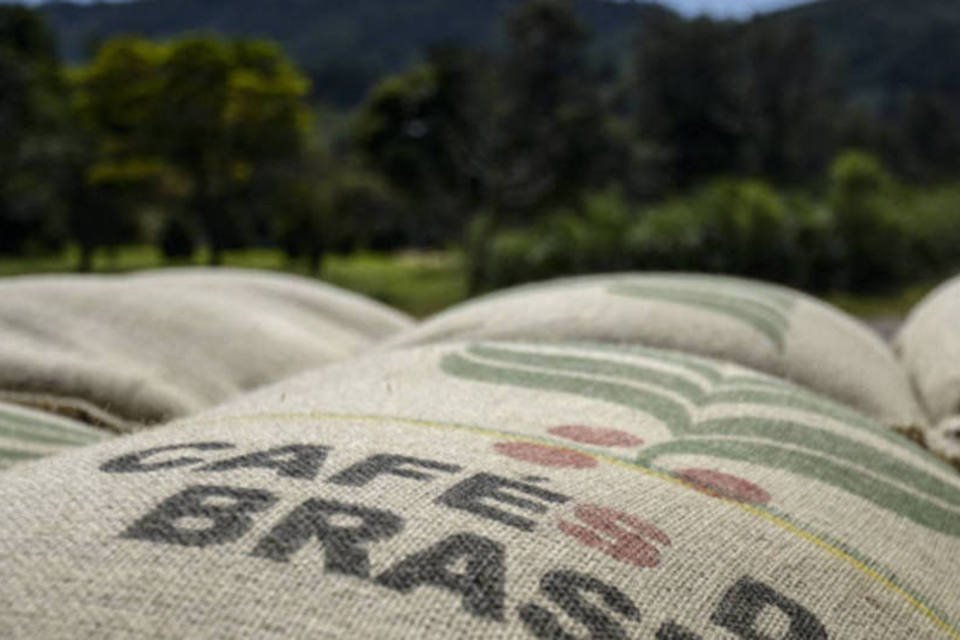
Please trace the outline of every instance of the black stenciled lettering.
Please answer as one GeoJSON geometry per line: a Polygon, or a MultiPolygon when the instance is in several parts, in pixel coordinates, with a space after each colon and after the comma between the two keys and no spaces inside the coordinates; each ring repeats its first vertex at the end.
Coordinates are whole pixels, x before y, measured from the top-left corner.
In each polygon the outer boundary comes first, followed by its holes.
{"type": "MultiPolygon", "coordinates": [[[[609,610],[629,620],[640,621],[640,612],[630,598],[617,588],[588,575],[569,570],[556,570],[548,573],[541,579],[540,590],[569,616],[588,629],[590,633],[589,638],[619,640],[626,638],[626,632],[620,622],[608,612],[587,600],[583,594],[590,593],[598,595],[609,610]]],[[[532,635],[543,640],[576,640],[580,637],[564,628],[555,613],[533,603],[528,603],[521,606],[518,611],[521,620],[532,635]]]]}
{"type": "Polygon", "coordinates": [[[448,537],[424,551],[408,557],[378,577],[378,583],[405,594],[423,585],[440,587],[461,594],[462,608],[474,616],[502,621],[504,617],[505,583],[504,559],[505,553],[503,545],[485,537],[467,533],[460,533],[448,537]],[[463,573],[454,573],[450,568],[464,560],[466,568],[463,573]]]}
{"type": "Polygon", "coordinates": [[[702,640],[703,637],[680,626],[675,621],[668,621],[659,628],[655,636],[656,640],[702,640]]]}
{"type": "Polygon", "coordinates": [[[184,444],[172,445],[153,448],[125,455],[112,459],[101,465],[100,470],[109,473],[138,473],[187,466],[206,461],[197,457],[183,457],[151,463],[144,463],[146,459],[165,452],[184,450],[206,451],[221,450],[233,448],[233,444],[221,442],[200,442],[184,444]]]}
{"type": "Polygon", "coordinates": [[[362,506],[318,499],[311,499],[303,503],[272,529],[268,535],[259,542],[252,555],[284,563],[311,539],[316,538],[324,549],[326,571],[361,577],[369,577],[370,565],[368,550],[362,545],[389,538],[400,532],[404,524],[402,518],[388,511],[368,508],[362,506]],[[332,516],[346,516],[360,521],[348,526],[338,526],[331,523],[332,516]]]}
{"type": "Polygon", "coordinates": [[[780,640],[826,640],[828,635],[825,629],[815,615],[797,603],[785,597],[772,588],[748,577],[743,577],[727,591],[711,619],[714,624],[732,632],[744,640],[768,640],[767,636],[756,629],[757,620],[766,607],[775,607],[785,614],[790,620],[788,633],[780,640]]]}
{"type": "Polygon", "coordinates": [[[163,501],[152,511],[129,527],[120,537],[124,538],[195,547],[202,547],[234,541],[243,536],[253,524],[249,514],[266,510],[276,502],[276,497],[270,493],[262,490],[212,486],[192,486],[163,501]],[[181,522],[187,518],[206,520],[210,524],[203,528],[182,526],[181,522]]]}
{"type": "Polygon", "coordinates": [[[353,465],[331,477],[328,482],[335,484],[347,486],[364,486],[380,475],[392,475],[415,480],[428,481],[434,479],[434,475],[410,467],[416,467],[423,469],[453,473],[460,471],[462,466],[405,456],[386,454],[377,454],[353,465]]]}
{"type": "Polygon", "coordinates": [[[309,480],[315,479],[329,452],[331,447],[301,444],[294,444],[232,458],[210,464],[200,468],[199,471],[214,472],[219,472],[244,468],[259,468],[276,469],[278,476],[309,480]]]}
{"type": "Polygon", "coordinates": [[[536,524],[534,520],[492,505],[487,501],[492,501],[513,506],[532,513],[541,514],[547,512],[548,506],[543,502],[554,503],[564,503],[568,501],[568,497],[531,484],[509,479],[486,473],[480,473],[456,484],[438,498],[437,502],[452,508],[465,511],[513,527],[527,531],[533,530],[536,524]],[[540,500],[535,500],[520,496],[507,490],[532,496],[540,500]]]}

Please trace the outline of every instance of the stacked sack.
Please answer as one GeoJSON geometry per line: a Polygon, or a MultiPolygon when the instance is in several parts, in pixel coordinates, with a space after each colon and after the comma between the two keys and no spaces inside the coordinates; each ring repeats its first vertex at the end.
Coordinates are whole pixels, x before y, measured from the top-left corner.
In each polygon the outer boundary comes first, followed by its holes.
{"type": "Polygon", "coordinates": [[[685,274],[628,274],[573,278],[520,287],[489,295],[453,308],[390,340],[393,347],[461,339],[511,339],[553,342],[584,340],[616,344],[639,344],[692,353],[733,362],[788,380],[852,406],[899,431],[914,434],[923,430],[926,420],[914,397],[907,376],[893,352],[874,332],[836,309],[800,292],[774,285],[728,277],[685,274]]]}
{"type": "Polygon", "coordinates": [[[0,634],[4,637],[160,637],[625,638],[960,638],[960,478],[924,451],[857,412],[775,378],[728,363],[673,352],[572,343],[473,342],[406,349],[331,366],[261,391],[185,422],[14,468],[0,482],[0,634]]]}
{"type": "Polygon", "coordinates": [[[960,276],[941,285],[914,308],[896,340],[896,344],[905,367],[910,374],[920,397],[934,423],[933,427],[926,435],[926,442],[931,449],[960,467],[960,276]]]}
{"type": "Polygon", "coordinates": [[[0,398],[72,416],[122,432],[197,412],[243,392],[299,372],[349,357],[411,324],[407,317],[370,300],[317,282],[291,276],[234,270],[181,269],[120,276],[45,276],[10,278],[0,281],[0,398]]]}
{"type": "MultiPolygon", "coordinates": [[[[712,304],[717,323],[707,339],[699,335],[709,318],[674,325],[692,347],[667,351],[614,340],[617,326],[643,328],[629,307],[594,318],[604,326],[587,335],[585,298],[571,295],[566,323],[559,303],[532,296],[524,313],[540,313],[558,329],[537,339],[433,339],[437,344],[394,348],[304,374],[172,425],[10,469],[0,485],[0,637],[285,637],[780,639],[960,638],[960,480],[953,470],[876,419],[787,380],[724,360],[690,355],[719,341],[731,354],[747,329],[732,306],[712,304]]],[[[830,326],[799,299],[788,310],[779,342],[787,355],[800,319],[822,323],[821,338],[834,346],[845,322],[830,326]]],[[[871,364],[885,361],[865,336],[851,347],[871,364]]],[[[446,332],[494,331],[482,315],[446,332]]],[[[895,391],[883,378],[864,368],[858,383],[895,391]]],[[[874,409],[909,414],[916,409],[877,397],[874,409]]],[[[768,360],[795,372],[807,370],[782,356],[768,360]]],[[[520,294],[507,294],[462,309],[466,313],[520,294]]],[[[424,341],[423,327],[395,344],[424,341]]],[[[755,342],[772,336],[747,321],[755,342]]],[[[515,305],[501,312],[504,323],[520,312],[515,305]]],[[[811,338],[813,352],[831,356],[811,338]]],[[[835,376],[838,361],[823,367],[835,376]]]]}

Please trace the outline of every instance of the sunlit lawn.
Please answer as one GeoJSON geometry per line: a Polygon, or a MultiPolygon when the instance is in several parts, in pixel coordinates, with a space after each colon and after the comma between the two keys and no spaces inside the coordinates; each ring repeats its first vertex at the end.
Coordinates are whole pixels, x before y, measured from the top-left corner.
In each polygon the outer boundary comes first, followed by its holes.
{"type": "MultiPolygon", "coordinates": [[[[409,252],[392,254],[360,253],[348,256],[330,256],[325,259],[321,277],[325,281],[368,295],[421,318],[452,305],[468,297],[463,255],[457,251],[409,252]]],[[[827,301],[855,315],[866,318],[882,316],[904,316],[936,283],[911,286],[892,294],[868,296],[838,294],[826,296],[827,301]]],[[[98,272],[120,272],[190,264],[206,264],[206,254],[199,252],[192,261],[172,264],[165,261],[159,251],[149,246],[132,246],[118,249],[112,253],[100,252],[94,260],[94,270],[98,272]]],[[[227,252],[223,258],[226,266],[284,271],[308,275],[305,265],[290,263],[281,252],[271,249],[247,249],[227,252]]],[[[0,258],[0,276],[33,273],[74,271],[77,261],[77,251],[69,250],[59,255],[43,257],[0,258]]]]}
{"type": "MultiPolygon", "coordinates": [[[[450,252],[406,252],[394,254],[359,253],[349,256],[330,256],[325,259],[321,277],[325,281],[368,295],[419,317],[436,312],[465,298],[467,289],[461,253],[450,252]]],[[[158,250],[148,246],[132,246],[118,249],[112,253],[101,252],[94,259],[94,272],[119,272],[206,263],[206,255],[201,252],[193,260],[174,263],[166,262],[158,250]]],[[[72,272],[76,268],[78,258],[76,250],[68,250],[59,255],[42,257],[0,258],[0,276],[34,273],[72,272]]],[[[224,266],[285,271],[308,275],[306,265],[290,263],[281,252],[270,249],[248,249],[227,252],[224,257],[224,266]]]]}
{"type": "Polygon", "coordinates": [[[846,311],[851,314],[862,318],[895,317],[905,317],[914,306],[936,286],[938,282],[928,282],[909,286],[895,293],[880,295],[833,294],[825,297],[826,301],[846,311]]]}

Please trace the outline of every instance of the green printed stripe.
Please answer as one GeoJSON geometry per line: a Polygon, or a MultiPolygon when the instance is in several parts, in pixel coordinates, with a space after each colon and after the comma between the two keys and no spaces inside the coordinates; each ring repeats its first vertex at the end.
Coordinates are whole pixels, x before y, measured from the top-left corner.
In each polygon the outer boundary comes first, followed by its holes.
{"type": "Polygon", "coordinates": [[[0,433],[19,439],[62,444],[88,444],[103,439],[95,432],[84,433],[70,429],[63,429],[59,424],[36,420],[29,417],[0,411],[0,433]]]}
{"type": "Polygon", "coordinates": [[[441,359],[440,368],[452,375],[487,383],[565,393],[613,403],[642,411],[660,420],[668,428],[689,423],[690,418],[683,405],[665,395],[627,385],[596,380],[580,376],[547,373],[517,369],[501,366],[493,366],[466,358],[458,354],[448,354],[441,359]]]}
{"type": "MultiPolygon", "coordinates": [[[[847,426],[880,438],[896,448],[929,457],[928,452],[919,445],[904,437],[878,424],[863,414],[799,388],[792,388],[785,385],[771,386],[769,390],[764,390],[730,387],[723,385],[721,389],[709,395],[702,406],[706,406],[728,402],[733,404],[748,403],[758,405],[766,405],[778,408],[793,408],[833,419],[847,426]]],[[[953,469],[949,465],[940,463],[937,458],[931,462],[939,467],[952,473],[953,469]]],[[[870,445],[859,444],[861,447],[870,445]]]]}
{"type": "Polygon", "coordinates": [[[656,275],[637,276],[624,280],[628,283],[643,286],[680,286],[689,291],[705,291],[709,292],[724,291],[731,295],[756,299],[765,303],[781,307],[784,311],[788,311],[796,302],[798,298],[798,293],[769,284],[729,277],[712,277],[694,274],[670,274],[668,275],[656,275]]]}
{"type": "Polygon", "coordinates": [[[98,440],[102,438],[102,434],[96,430],[86,425],[57,417],[30,411],[13,411],[0,405],[0,422],[11,423],[11,422],[26,426],[52,431],[65,436],[75,436],[83,441],[98,440]]]}
{"type": "Polygon", "coordinates": [[[4,461],[8,462],[28,460],[40,458],[50,454],[48,453],[44,453],[27,451],[15,449],[0,448],[0,461],[4,461]]]}
{"type": "Polygon", "coordinates": [[[599,351],[611,353],[622,356],[639,356],[653,359],[683,368],[692,373],[697,374],[711,382],[718,383],[722,381],[723,375],[720,369],[707,361],[681,352],[663,350],[630,343],[615,344],[586,341],[576,342],[504,343],[510,346],[535,348],[548,347],[559,347],[571,352],[580,347],[587,348],[591,351],[599,351]]]}
{"type": "Polygon", "coordinates": [[[902,438],[879,426],[868,418],[855,411],[789,387],[758,389],[722,385],[718,390],[710,394],[703,402],[704,406],[725,403],[745,403],[797,409],[831,418],[875,435],[882,435],[892,442],[899,442],[902,438]]]}
{"type": "MultiPolygon", "coordinates": [[[[919,492],[960,507],[960,487],[928,473],[923,470],[882,452],[825,430],[789,421],[754,418],[728,418],[701,422],[691,427],[686,435],[693,436],[733,436],[794,445],[810,453],[820,453],[839,458],[911,488],[919,492]]],[[[757,458],[756,463],[768,466],[765,460],[757,458]]],[[[851,466],[850,473],[863,473],[851,466]]]]}
{"type": "Polygon", "coordinates": [[[637,459],[641,464],[665,455],[705,455],[757,464],[770,468],[788,470],[811,479],[826,482],[930,529],[960,538],[960,515],[878,478],[865,475],[823,456],[797,451],[763,443],[721,439],[699,438],[677,440],[653,446],[643,451],[637,459]]]}
{"type": "Polygon", "coordinates": [[[719,291],[715,288],[698,290],[643,284],[623,284],[615,287],[616,291],[636,297],[662,299],[692,304],[701,303],[720,307],[726,310],[734,310],[746,316],[762,319],[779,329],[785,330],[789,325],[787,310],[783,310],[776,304],[731,292],[719,291]]]}
{"type": "Polygon", "coordinates": [[[789,320],[777,310],[752,301],[735,299],[714,295],[658,289],[644,286],[623,284],[612,287],[609,293],[648,299],[653,299],[695,307],[722,314],[748,325],[763,335],[781,352],[784,347],[783,336],[789,326],[789,320]]]}
{"type": "Polygon", "coordinates": [[[87,444],[91,444],[99,440],[93,439],[86,441],[82,441],[53,436],[38,432],[22,427],[0,423],[0,436],[15,441],[67,446],[81,446],[87,444]]]}
{"type": "Polygon", "coordinates": [[[793,390],[802,388],[789,381],[780,378],[768,377],[762,377],[759,375],[751,375],[731,374],[723,378],[722,383],[724,387],[731,386],[758,387],[780,389],[788,389],[793,390]]]}
{"type": "Polygon", "coordinates": [[[469,348],[468,353],[482,358],[508,364],[516,364],[556,371],[601,375],[620,378],[626,381],[644,383],[664,387],[664,390],[675,392],[695,403],[702,399],[706,393],[701,387],[680,376],[643,366],[608,360],[602,360],[581,356],[554,355],[510,350],[502,348],[476,345],[469,348]]]}
{"type": "Polygon", "coordinates": [[[770,381],[769,390],[728,388],[724,382],[720,391],[707,394],[698,386],[681,377],[657,370],[626,363],[585,357],[530,353],[483,345],[473,345],[467,351],[472,355],[508,364],[519,364],[531,367],[546,369],[546,373],[554,372],[591,374],[619,378],[626,382],[637,382],[663,386],[665,390],[674,391],[698,406],[706,406],[729,402],[771,406],[779,408],[793,408],[836,420],[877,436],[894,445],[905,449],[903,438],[878,426],[856,412],[775,381],[770,381]]]}

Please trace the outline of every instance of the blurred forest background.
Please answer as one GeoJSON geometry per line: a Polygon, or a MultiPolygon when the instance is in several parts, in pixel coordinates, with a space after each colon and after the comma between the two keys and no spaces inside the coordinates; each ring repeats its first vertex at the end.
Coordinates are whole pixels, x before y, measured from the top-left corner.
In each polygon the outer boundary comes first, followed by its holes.
{"type": "Polygon", "coordinates": [[[658,5],[598,0],[142,0],[125,4],[0,6],[0,274],[53,270],[116,270],[201,262],[292,269],[359,289],[422,315],[468,295],[529,280],[576,273],[625,270],[698,270],[758,277],[855,302],[865,295],[911,302],[928,285],[960,269],[960,3],[950,0],[824,0],[738,22],[682,17],[658,5]]]}

